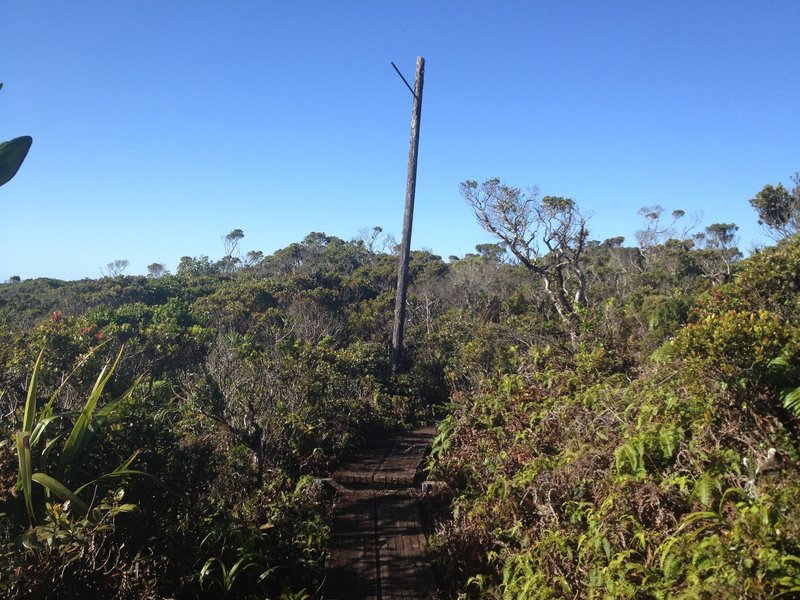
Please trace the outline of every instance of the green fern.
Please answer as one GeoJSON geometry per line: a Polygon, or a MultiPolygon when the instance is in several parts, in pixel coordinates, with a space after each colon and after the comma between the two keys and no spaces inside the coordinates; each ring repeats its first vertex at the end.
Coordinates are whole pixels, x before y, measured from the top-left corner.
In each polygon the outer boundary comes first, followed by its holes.
{"type": "Polygon", "coordinates": [[[673,426],[665,426],[660,429],[658,436],[658,442],[664,459],[669,460],[673,457],[678,446],[683,438],[684,433],[681,427],[671,425],[673,426]]]}
{"type": "Polygon", "coordinates": [[[780,399],[783,407],[793,413],[796,417],[800,417],[800,386],[793,389],[787,389],[780,393],[780,399]]]}
{"type": "Polygon", "coordinates": [[[452,415],[448,415],[447,417],[440,421],[437,427],[437,435],[433,440],[431,446],[431,455],[434,457],[438,457],[449,450],[452,445],[452,438],[455,430],[453,422],[452,415]]]}
{"type": "Polygon", "coordinates": [[[796,417],[800,417],[800,367],[797,363],[797,358],[791,350],[785,349],[781,355],[770,361],[768,369],[768,378],[771,385],[779,390],[778,395],[781,404],[796,417]]]}
{"type": "Polygon", "coordinates": [[[615,466],[618,473],[622,474],[626,472],[637,474],[644,469],[643,452],[643,445],[637,440],[632,440],[627,443],[619,447],[615,451],[615,466]]]}
{"type": "Polygon", "coordinates": [[[708,472],[705,472],[701,477],[696,480],[693,492],[704,507],[710,507],[716,494],[721,493],[721,483],[715,476],[708,472]]]}

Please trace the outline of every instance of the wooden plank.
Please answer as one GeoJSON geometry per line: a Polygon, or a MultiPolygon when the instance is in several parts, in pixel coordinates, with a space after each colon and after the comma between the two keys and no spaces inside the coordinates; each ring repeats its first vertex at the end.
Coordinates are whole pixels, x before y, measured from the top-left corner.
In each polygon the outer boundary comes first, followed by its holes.
{"type": "Polygon", "coordinates": [[[433,597],[435,586],[432,570],[425,555],[425,538],[422,530],[418,506],[415,499],[407,496],[386,496],[377,499],[377,517],[378,521],[376,529],[379,547],[380,563],[381,597],[385,599],[410,597],[419,598],[433,597]]]}
{"type": "Polygon", "coordinates": [[[356,600],[369,599],[392,600],[404,598],[435,599],[435,583],[432,569],[426,558],[426,543],[416,499],[408,488],[413,483],[418,468],[435,433],[434,428],[424,428],[381,441],[355,455],[332,476],[335,482],[369,486],[369,489],[349,490],[340,487],[334,507],[330,551],[326,566],[325,599],[356,600]]]}
{"type": "Polygon", "coordinates": [[[352,598],[375,599],[379,598],[378,577],[374,538],[374,495],[367,492],[357,492],[340,495],[334,508],[331,549],[326,567],[326,598],[344,600],[352,598]]]}
{"type": "Polygon", "coordinates": [[[418,469],[435,434],[435,428],[427,427],[408,432],[402,433],[388,440],[384,440],[370,446],[356,454],[333,474],[332,478],[337,482],[387,486],[408,486],[412,485],[418,469]]]}

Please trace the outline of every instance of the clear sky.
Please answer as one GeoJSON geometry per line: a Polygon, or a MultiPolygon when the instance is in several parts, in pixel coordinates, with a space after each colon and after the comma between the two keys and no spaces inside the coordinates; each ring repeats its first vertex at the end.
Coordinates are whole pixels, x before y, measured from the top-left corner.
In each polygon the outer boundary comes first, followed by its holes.
{"type": "Polygon", "coordinates": [[[481,230],[458,192],[459,181],[497,176],[520,188],[537,184],[545,194],[573,197],[588,214],[593,239],[623,235],[633,244],[640,206],[653,205],[703,212],[703,223],[736,222],[742,249],[762,238],[748,199],[768,183],[785,182],[800,168],[800,50],[800,2],[590,1],[507,2],[437,1],[197,1],[139,0],[59,2],[4,0],[0,16],[0,141],[29,133],[35,140],[28,158],[16,178],[0,189],[0,277],[100,277],[100,268],[115,259],[130,260],[129,274],[145,274],[148,263],[161,262],[173,271],[182,255],[222,257],[222,237],[236,227],[244,231],[241,249],[270,253],[317,230],[348,239],[376,224],[401,237],[412,96],[390,66],[393,60],[410,81],[417,54],[426,57],[426,68],[413,248],[428,248],[443,256],[462,255],[492,238],[481,230]]]}

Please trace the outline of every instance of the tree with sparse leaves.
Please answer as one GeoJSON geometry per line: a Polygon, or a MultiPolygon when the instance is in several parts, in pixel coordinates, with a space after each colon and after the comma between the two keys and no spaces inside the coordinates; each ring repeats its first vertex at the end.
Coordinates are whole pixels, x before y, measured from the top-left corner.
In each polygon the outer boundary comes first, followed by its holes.
{"type": "Polygon", "coordinates": [[[580,321],[579,313],[587,304],[586,292],[587,280],[583,267],[583,260],[588,238],[586,219],[579,210],[575,201],[569,198],[550,196],[540,197],[538,189],[534,188],[528,193],[505,184],[497,177],[481,183],[469,180],[460,184],[461,193],[472,208],[481,226],[498,238],[523,266],[542,279],[546,293],[552,305],[569,330],[573,343],[577,342],[580,321]]]}
{"type": "Polygon", "coordinates": [[[106,274],[110,277],[114,277],[122,275],[129,265],[129,261],[124,259],[116,259],[106,265],[106,274]]]}
{"type": "Polygon", "coordinates": [[[737,232],[739,227],[732,223],[716,223],[706,227],[705,231],[694,236],[697,263],[704,276],[708,278],[715,283],[722,283],[728,281],[732,275],[734,266],[743,256],[737,246],[737,232]]]}
{"type": "Polygon", "coordinates": [[[663,249],[670,240],[681,241],[687,239],[690,232],[696,227],[700,220],[699,216],[695,215],[688,222],[683,220],[687,213],[681,209],[672,210],[668,219],[664,217],[665,209],[659,205],[644,207],[639,210],[638,214],[645,218],[645,228],[636,231],[636,238],[639,245],[639,250],[643,263],[643,269],[647,268],[651,262],[663,253],[663,249]]]}

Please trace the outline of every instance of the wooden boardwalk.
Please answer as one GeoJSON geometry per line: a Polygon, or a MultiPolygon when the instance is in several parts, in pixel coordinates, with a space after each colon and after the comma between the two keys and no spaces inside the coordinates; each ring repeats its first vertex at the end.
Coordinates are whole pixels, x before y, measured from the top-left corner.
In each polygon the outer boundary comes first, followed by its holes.
{"type": "Polygon", "coordinates": [[[325,600],[363,600],[434,599],[436,595],[432,569],[425,556],[425,537],[422,530],[419,508],[411,489],[419,466],[435,433],[434,428],[430,427],[401,434],[376,444],[354,456],[331,477],[339,492],[334,507],[331,548],[326,566],[325,600]]]}

